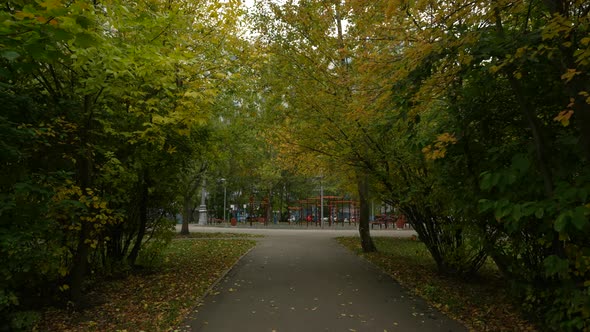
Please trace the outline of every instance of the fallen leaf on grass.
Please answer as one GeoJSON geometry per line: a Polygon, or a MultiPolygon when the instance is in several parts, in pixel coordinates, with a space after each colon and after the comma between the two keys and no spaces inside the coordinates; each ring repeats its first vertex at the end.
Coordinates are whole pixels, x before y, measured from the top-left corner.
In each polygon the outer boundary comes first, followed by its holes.
{"type": "MultiPolygon", "coordinates": [[[[436,269],[436,265],[422,242],[404,239],[386,238],[373,238],[378,249],[378,253],[362,254],[359,238],[350,238],[338,238],[339,242],[351,250],[377,265],[416,295],[423,297],[435,307],[453,318],[458,319],[464,323],[472,330],[506,331],[519,330],[536,330],[534,326],[519,316],[518,311],[511,302],[507,293],[499,290],[506,289],[497,269],[491,264],[482,268],[479,282],[468,283],[454,278],[441,278],[436,269]]],[[[408,298],[401,294],[400,299],[408,298]]]]}
{"type": "Polygon", "coordinates": [[[196,300],[204,295],[214,281],[250,248],[255,245],[255,241],[238,238],[234,240],[223,240],[213,239],[205,241],[195,240],[183,240],[173,241],[166,252],[167,262],[159,269],[146,274],[143,270],[131,274],[125,279],[98,282],[91,288],[87,298],[100,298],[103,303],[85,310],[83,314],[54,309],[47,310],[39,325],[39,330],[50,331],[115,331],[119,330],[172,331],[193,308],[196,300]]]}

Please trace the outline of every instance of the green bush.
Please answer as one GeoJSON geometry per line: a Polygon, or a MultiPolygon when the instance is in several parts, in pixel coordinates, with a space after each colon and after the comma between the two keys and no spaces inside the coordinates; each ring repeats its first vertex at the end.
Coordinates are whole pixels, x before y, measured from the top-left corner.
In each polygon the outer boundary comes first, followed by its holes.
{"type": "Polygon", "coordinates": [[[164,262],[164,254],[175,234],[175,223],[173,219],[161,218],[156,221],[150,231],[150,236],[143,244],[137,260],[137,265],[149,268],[156,268],[161,266],[164,262]]]}

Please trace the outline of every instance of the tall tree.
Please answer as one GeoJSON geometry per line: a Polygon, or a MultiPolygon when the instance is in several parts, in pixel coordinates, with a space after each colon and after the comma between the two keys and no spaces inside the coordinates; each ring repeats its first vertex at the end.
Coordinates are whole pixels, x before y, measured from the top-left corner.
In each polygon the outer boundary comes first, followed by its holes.
{"type": "Polygon", "coordinates": [[[235,33],[239,13],[238,2],[170,2],[152,1],[137,3],[114,1],[102,3],[87,1],[58,1],[41,2],[11,1],[1,7],[0,97],[9,110],[1,116],[1,138],[9,153],[2,155],[2,254],[7,253],[10,262],[2,270],[1,310],[3,315],[17,306],[18,299],[39,290],[69,293],[74,302],[80,302],[87,270],[105,271],[123,262],[135,266],[150,232],[171,227],[163,215],[173,212],[177,192],[173,190],[188,159],[203,145],[196,133],[208,124],[214,99],[225,82],[225,67],[230,61],[224,47],[228,34],[235,33]],[[59,285],[59,289],[44,286],[47,282],[59,285]],[[40,264],[48,266],[40,270],[29,268],[40,264]],[[33,204],[39,205],[33,211],[25,210],[33,204]],[[27,286],[18,280],[32,280],[27,286]]]}
{"type": "MultiPolygon", "coordinates": [[[[261,83],[266,88],[265,101],[265,111],[273,117],[274,131],[282,133],[273,138],[283,158],[298,157],[303,153],[313,156],[322,156],[336,159],[353,168],[358,168],[360,182],[363,177],[362,155],[363,147],[363,126],[358,120],[352,101],[353,92],[350,51],[353,47],[345,37],[342,23],[346,12],[340,8],[342,4],[338,1],[318,2],[301,1],[297,2],[290,1],[281,6],[268,2],[260,2],[256,16],[261,37],[259,43],[268,57],[268,68],[263,71],[261,83]]],[[[359,221],[363,224],[360,232],[363,242],[363,248],[368,251],[376,250],[369,235],[369,215],[359,221]]],[[[367,188],[363,185],[359,185],[358,194],[364,196],[367,188]]],[[[361,199],[362,205],[366,204],[366,199],[361,199]]],[[[363,206],[362,210],[369,211],[363,206]]]]}

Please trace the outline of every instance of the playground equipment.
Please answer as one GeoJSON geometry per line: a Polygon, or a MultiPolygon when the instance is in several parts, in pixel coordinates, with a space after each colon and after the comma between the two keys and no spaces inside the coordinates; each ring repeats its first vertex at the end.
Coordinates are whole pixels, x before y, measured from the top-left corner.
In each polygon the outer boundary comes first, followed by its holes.
{"type": "Polygon", "coordinates": [[[323,212],[323,216],[320,216],[322,209],[321,203],[322,197],[313,197],[297,201],[297,205],[288,207],[289,217],[289,223],[294,222],[303,225],[309,226],[310,223],[317,226],[323,223],[327,223],[329,225],[341,223],[344,227],[345,223],[352,224],[356,224],[359,217],[358,201],[348,200],[344,200],[339,196],[323,196],[323,212]]]}
{"type": "Polygon", "coordinates": [[[255,201],[253,196],[250,196],[249,203],[249,213],[246,221],[250,223],[250,227],[255,222],[262,223],[266,226],[268,222],[269,210],[270,206],[268,197],[264,197],[262,201],[255,201]]]}

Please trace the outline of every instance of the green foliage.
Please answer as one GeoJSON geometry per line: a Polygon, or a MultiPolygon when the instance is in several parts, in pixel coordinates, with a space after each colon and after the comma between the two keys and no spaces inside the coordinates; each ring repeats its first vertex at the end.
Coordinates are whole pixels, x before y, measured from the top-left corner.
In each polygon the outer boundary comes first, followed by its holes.
{"type": "Polygon", "coordinates": [[[41,318],[39,312],[35,311],[19,311],[21,312],[16,312],[9,315],[7,320],[8,324],[4,327],[0,327],[0,331],[29,331],[33,330],[36,325],[41,318]]]}
{"type": "MultiPolygon", "coordinates": [[[[588,185],[577,187],[575,183],[557,183],[553,198],[521,203],[512,199],[504,199],[492,201],[482,200],[479,205],[482,211],[492,210],[497,221],[496,227],[506,235],[503,246],[496,255],[497,261],[507,272],[526,301],[526,307],[540,315],[546,316],[550,325],[555,329],[564,330],[583,330],[587,328],[590,302],[587,301],[588,287],[587,278],[590,271],[588,265],[590,249],[586,240],[589,232],[588,217],[589,213],[586,204],[588,185]]],[[[576,183],[589,183],[579,177],[576,183]]],[[[504,191],[500,190],[504,197],[512,197],[504,191]]]]}
{"type": "MultiPolygon", "coordinates": [[[[0,9],[0,102],[4,107],[0,120],[0,251],[3,259],[0,269],[0,320],[7,321],[23,312],[51,302],[70,300],[78,301],[89,271],[93,278],[123,270],[126,261],[133,266],[140,252],[146,250],[139,260],[147,264],[156,264],[170,239],[170,223],[161,220],[178,212],[176,204],[182,172],[194,156],[207,150],[209,136],[199,133],[209,131],[213,103],[225,80],[228,48],[222,43],[234,29],[239,13],[235,3],[204,2],[197,4],[182,2],[167,4],[155,2],[131,3],[124,1],[97,2],[56,0],[41,2],[10,1],[0,9]]],[[[28,322],[25,314],[19,321],[28,322]]]]}
{"type": "Polygon", "coordinates": [[[269,108],[276,110],[272,122],[282,140],[276,140],[280,152],[295,155],[302,150],[313,155],[323,155],[360,168],[372,176],[382,199],[406,214],[442,271],[475,272],[487,254],[491,256],[530,312],[550,330],[590,330],[590,309],[587,300],[589,274],[588,263],[590,222],[589,187],[590,135],[589,34],[588,5],[582,1],[457,1],[452,3],[425,1],[348,1],[341,3],[261,3],[256,9],[262,44],[268,45],[268,77],[263,76],[269,108]],[[346,31],[338,30],[337,12],[349,22],[346,31]],[[311,136],[306,128],[316,128],[311,136]]]}
{"type": "Polygon", "coordinates": [[[145,241],[142,245],[142,249],[138,258],[137,264],[145,267],[152,268],[161,267],[164,262],[166,250],[173,238],[175,233],[175,221],[163,218],[161,220],[157,220],[151,228],[151,232],[148,240],[145,241]]]}

